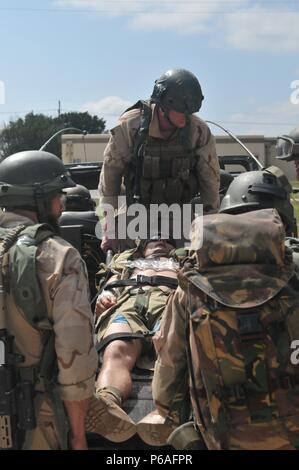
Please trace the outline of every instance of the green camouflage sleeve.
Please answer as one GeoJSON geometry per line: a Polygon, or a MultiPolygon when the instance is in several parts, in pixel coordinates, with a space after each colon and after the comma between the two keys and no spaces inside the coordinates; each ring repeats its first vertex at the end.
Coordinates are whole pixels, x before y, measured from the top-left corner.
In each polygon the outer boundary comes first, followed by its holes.
{"type": "Polygon", "coordinates": [[[55,334],[55,347],[58,360],[58,385],[61,398],[68,401],[79,401],[91,397],[94,391],[95,375],[97,367],[97,355],[94,345],[94,339],[93,318],[89,302],[89,295],[86,268],[77,250],[59,237],[45,241],[37,258],[37,269],[48,310],[49,316],[52,321],[55,334]]]}
{"type": "MultiPolygon", "coordinates": [[[[185,350],[186,341],[185,336],[185,302],[186,296],[183,290],[179,287],[175,292],[170,300],[164,313],[160,331],[155,336],[153,339],[157,355],[152,386],[155,405],[162,415],[167,416],[177,396],[177,391],[180,387],[186,375],[187,361],[185,350]]],[[[178,421],[177,416],[172,416],[173,420],[178,421]]]]}

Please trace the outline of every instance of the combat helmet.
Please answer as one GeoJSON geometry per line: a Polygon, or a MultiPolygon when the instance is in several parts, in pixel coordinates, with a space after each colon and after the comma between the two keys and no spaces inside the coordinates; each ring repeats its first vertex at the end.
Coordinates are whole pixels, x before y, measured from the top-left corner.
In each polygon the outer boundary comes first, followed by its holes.
{"type": "Polygon", "coordinates": [[[29,209],[37,212],[39,221],[43,222],[47,219],[47,215],[49,208],[49,201],[56,195],[66,188],[75,186],[75,184],[66,170],[61,160],[56,156],[50,153],[44,151],[30,150],[11,155],[4,159],[0,164],[0,207],[12,209],[29,209]]]}
{"type": "Polygon", "coordinates": [[[276,145],[276,157],[281,160],[291,161],[292,160],[299,160],[299,126],[291,131],[289,135],[283,135],[278,137],[276,145]]]}
{"type": "Polygon", "coordinates": [[[159,104],[164,111],[174,110],[181,113],[192,114],[199,111],[204,97],[198,80],[194,74],[184,69],[172,69],[165,72],[160,78],[155,81],[155,85],[150,100],[154,103],[159,104]]]}
{"type": "Polygon", "coordinates": [[[286,177],[281,170],[273,166],[265,170],[245,172],[237,176],[230,185],[221,203],[219,212],[235,214],[252,211],[260,209],[275,208],[279,213],[286,227],[286,235],[293,236],[297,233],[296,224],[293,207],[290,200],[290,195],[292,188],[286,177]]]}
{"type": "Polygon", "coordinates": [[[78,184],[74,187],[70,187],[63,190],[63,192],[66,196],[65,201],[65,211],[91,211],[95,209],[95,204],[91,197],[89,190],[85,186],[78,184]]]}

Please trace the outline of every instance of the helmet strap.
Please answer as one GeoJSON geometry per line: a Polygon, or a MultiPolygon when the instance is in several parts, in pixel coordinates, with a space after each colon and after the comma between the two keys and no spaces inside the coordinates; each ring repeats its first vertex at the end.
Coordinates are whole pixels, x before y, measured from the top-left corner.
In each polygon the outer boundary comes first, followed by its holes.
{"type": "Polygon", "coordinates": [[[169,111],[164,109],[160,104],[159,106],[163,114],[163,116],[170,126],[175,129],[175,126],[174,125],[169,118],[169,111]]]}
{"type": "Polygon", "coordinates": [[[35,190],[34,198],[35,198],[38,220],[41,223],[46,223],[51,225],[55,231],[55,232],[59,233],[59,228],[58,221],[54,220],[53,215],[52,217],[51,200],[53,199],[53,195],[52,197],[45,195],[43,190],[39,187],[35,190]]]}

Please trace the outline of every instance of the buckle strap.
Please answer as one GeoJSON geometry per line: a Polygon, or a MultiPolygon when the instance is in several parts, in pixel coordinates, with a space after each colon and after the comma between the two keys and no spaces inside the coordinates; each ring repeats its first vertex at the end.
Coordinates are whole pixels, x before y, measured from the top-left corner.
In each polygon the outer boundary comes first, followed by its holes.
{"type": "Polygon", "coordinates": [[[238,330],[239,337],[242,343],[250,342],[257,340],[262,340],[266,337],[266,332],[264,327],[261,321],[261,316],[258,310],[253,309],[245,312],[240,312],[237,314],[238,330]]]}
{"type": "Polygon", "coordinates": [[[165,276],[153,276],[137,275],[136,279],[128,279],[118,280],[108,284],[109,288],[130,286],[135,287],[144,285],[157,286],[165,286],[171,288],[176,289],[178,285],[177,279],[165,276]]]}

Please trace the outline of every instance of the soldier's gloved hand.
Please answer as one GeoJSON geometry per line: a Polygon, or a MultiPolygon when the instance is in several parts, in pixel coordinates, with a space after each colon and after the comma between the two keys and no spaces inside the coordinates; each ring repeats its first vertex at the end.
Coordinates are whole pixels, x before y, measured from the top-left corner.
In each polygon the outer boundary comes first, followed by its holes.
{"type": "Polygon", "coordinates": [[[96,315],[100,315],[117,302],[117,298],[114,295],[110,290],[103,290],[101,294],[98,297],[96,305],[95,310],[96,315]]]}
{"type": "Polygon", "coordinates": [[[118,250],[119,246],[119,241],[114,239],[109,239],[105,234],[102,239],[101,245],[101,249],[105,252],[109,251],[107,250],[112,250],[115,254],[118,250]]]}

